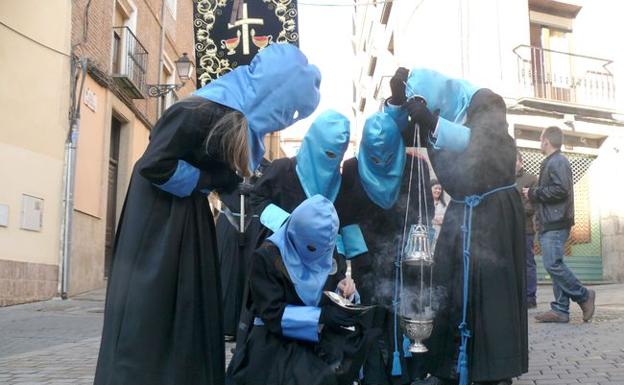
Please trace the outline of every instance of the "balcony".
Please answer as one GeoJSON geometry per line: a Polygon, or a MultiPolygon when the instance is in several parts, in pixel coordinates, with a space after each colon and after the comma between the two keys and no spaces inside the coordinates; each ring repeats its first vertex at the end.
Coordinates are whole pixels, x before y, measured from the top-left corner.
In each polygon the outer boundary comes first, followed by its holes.
{"type": "Polygon", "coordinates": [[[605,59],[563,52],[525,45],[519,45],[513,51],[517,58],[518,81],[522,97],[539,99],[560,104],[573,105],[602,109],[613,109],[615,105],[615,88],[613,76],[607,67],[613,61],[605,59]]]}
{"type": "Polygon", "coordinates": [[[112,74],[114,81],[118,84],[130,99],[141,99],[145,98],[146,82],[147,51],[134,34],[128,27],[113,27],[113,63],[112,74]]]}

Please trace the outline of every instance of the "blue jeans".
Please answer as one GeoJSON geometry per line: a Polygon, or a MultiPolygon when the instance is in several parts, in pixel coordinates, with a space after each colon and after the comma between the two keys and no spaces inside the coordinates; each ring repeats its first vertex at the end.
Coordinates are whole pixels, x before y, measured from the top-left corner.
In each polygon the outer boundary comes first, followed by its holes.
{"type": "Polygon", "coordinates": [[[534,301],[536,300],[537,280],[537,275],[536,264],[534,254],[534,234],[526,234],[526,256],[527,278],[527,299],[534,301]]]}
{"type": "Polygon", "coordinates": [[[540,234],[540,242],[544,266],[551,278],[552,282],[555,301],[551,302],[551,309],[556,312],[563,314],[567,316],[569,312],[570,299],[578,303],[586,302],[588,295],[588,291],[576,277],[572,271],[568,268],[563,260],[564,252],[564,245],[569,236],[570,229],[564,229],[558,230],[547,231],[540,234]]]}

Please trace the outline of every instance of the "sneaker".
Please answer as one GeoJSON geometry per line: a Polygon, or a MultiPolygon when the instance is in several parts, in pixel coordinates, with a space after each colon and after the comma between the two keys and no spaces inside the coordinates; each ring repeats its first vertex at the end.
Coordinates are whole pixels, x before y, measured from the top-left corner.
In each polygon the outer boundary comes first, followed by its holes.
{"type": "Polygon", "coordinates": [[[578,303],[583,313],[583,321],[588,322],[593,317],[595,310],[595,304],[596,292],[590,288],[588,291],[588,298],[584,303],[578,303]]]}
{"type": "Polygon", "coordinates": [[[568,323],[569,321],[569,316],[551,310],[537,315],[535,318],[536,321],[546,323],[568,323]]]}
{"type": "Polygon", "coordinates": [[[537,303],[535,298],[527,298],[527,308],[529,309],[533,309],[537,308],[537,303]]]}

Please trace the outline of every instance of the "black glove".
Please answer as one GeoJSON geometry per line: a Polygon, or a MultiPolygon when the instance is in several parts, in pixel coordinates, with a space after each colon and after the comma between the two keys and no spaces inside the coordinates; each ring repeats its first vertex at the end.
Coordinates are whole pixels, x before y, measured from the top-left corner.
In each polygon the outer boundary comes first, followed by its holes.
{"type": "Polygon", "coordinates": [[[392,94],[391,98],[390,103],[394,105],[400,106],[404,104],[406,100],[406,82],[408,78],[409,74],[409,70],[403,67],[399,67],[390,81],[390,86],[392,94]]]}
{"type": "Polygon", "coordinates": [[[238,194],[241,195],[250,196],[252,192],[254,187],[253,184],[246,182],[242,181],[244,182],[239,183],[238,186],[238,194]]]}
{"type": "Polygon", "coordinates": [[[339,328],[337,327],[347,327],[355,325],[356,322],[355,315],[349,313],[341,309],[335,305],[329,304],[322,307],[319,322],[329,327],[339,328]]]}
{"type": "Polygon", "coordinates": [[[406,107],[407,110],[412,123],[417,123],[421,129],[421,133],[424,137],[428,137],[430,133],[434,131],[437,125],[439,110],[433,113],[427,108],[426,103],[423,98],[414,98],[407,102],[406,107]]]}
{"type": "Polygon", "coordinates": [[[203,190],[207,189],[212,190],[216,190],[220,192],[229,193],[235,190],[242,181],[243,179],[236,174],[232,169],[221,167],[209,172],[205,171],[202,171],[197,187],[199,190],[203,190]]]}

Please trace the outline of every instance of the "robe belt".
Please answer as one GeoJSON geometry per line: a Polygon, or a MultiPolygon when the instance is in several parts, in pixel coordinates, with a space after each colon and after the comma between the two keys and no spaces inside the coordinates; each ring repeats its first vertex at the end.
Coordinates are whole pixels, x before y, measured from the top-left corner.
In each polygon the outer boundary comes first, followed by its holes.
{"type": "Polygon", "coordinates": [[[462,320],[458,327],[461,337],[461,342],[458,353],[458,358],[456,370],[459,376],[459,385],[469,385],[468,356],[468,341],[473,333],[469,328],[467,318],[467,312],[469,289],[470,257],[470,251],[472,228],[473,209],[479,205],[485,198],[498,192],[516,188],[515,182],[514,184],[497,188],[480,195],[473,195],[467,196],[460,200],[452,198],[453,202],[459,203],[464,205],[464,213],[463,222],[461,227],[462,235],[463,250],[462,254],[463,260],[463,287],[462,310],[462,320]]]}

